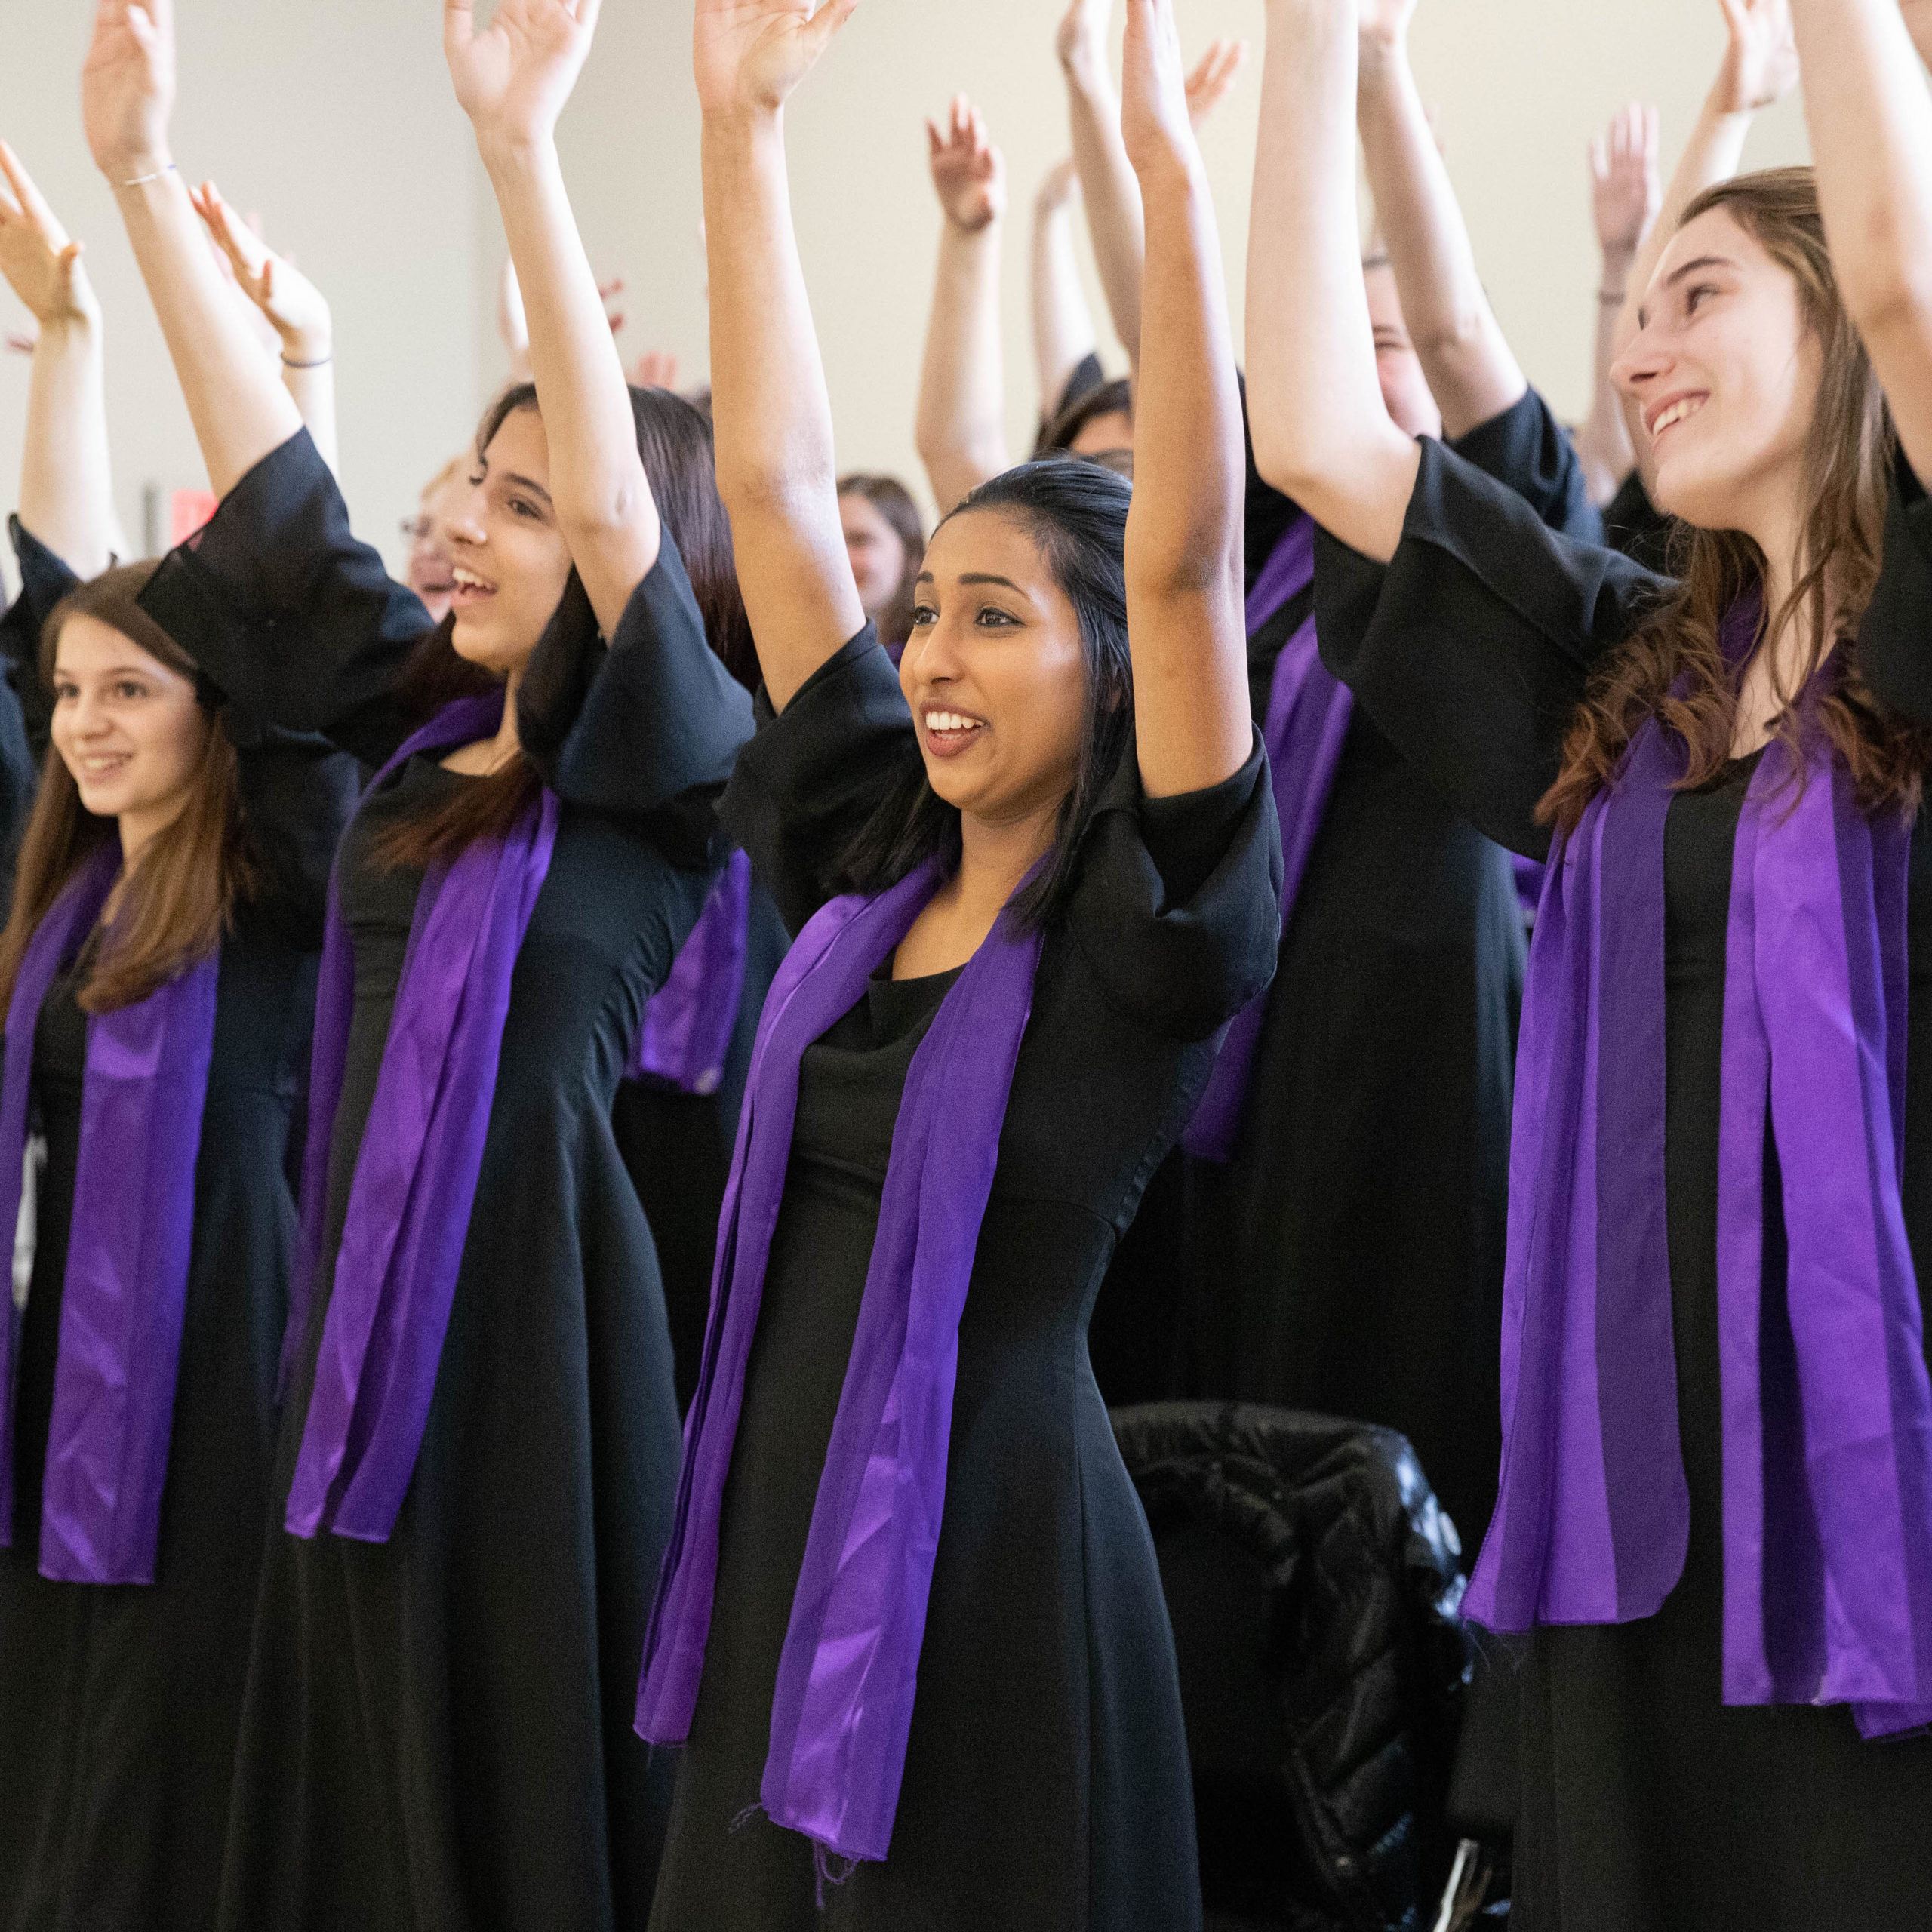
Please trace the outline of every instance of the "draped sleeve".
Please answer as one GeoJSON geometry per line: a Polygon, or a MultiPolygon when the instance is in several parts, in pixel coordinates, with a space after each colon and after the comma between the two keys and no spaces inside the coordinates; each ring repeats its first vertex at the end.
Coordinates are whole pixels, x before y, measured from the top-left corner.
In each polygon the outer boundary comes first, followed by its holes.
{"type": "Polygon", "coordinates": [[[656,564],[635,588],[608,650],[599,636],[589,600],[575,578],[533,656],[518,691],[518,734],[547,783],[564,801],[643,826],[672,862],[695,868],[705,864],[715,827],[715,809],[742,746],[753,734],[752,700],[712,651],[681,555],[667,528],[656,564]]]}
{"type": "Polygon", "coordinates": [[[780,716],[761,691],[756,704],[759,730],[740,753],[720,810],[726,832],[749,856],[755,871],[771,893],[788,928],[795,934],[835,893],[840,864],[860,832],[895,788],[915,781],[921,762],[916,733],[897,673],[869,623],[808,678],[780,716]]]}
{"type": "Polygon", "coordinates": [[[1549,830],[1535,823],[1535,806],[1558,774],[1561,743],[1599,654],[1629,636],[1669,584],[1618,553],[1551,531],[1530,503],[1438,442],[1426,438],[1400,543],[1387,566],[1376,564],[1321,531],[1316,543],[1316,599],[1320,650],[1331,670],[1352,687],[1374,722],[1461,816],[1506,848],[1540,860],[1548,854],[1549,830]]]}
{"type": "Polygon", "coordinates": [[[1605,542],[1604,516],[1590,501],[1586,476],[1572,438],[1557,420],[1540,392],[1531,386],[1515,405],[1466,433],[1450,445],[1457,454],[1524,499],[1547,527],[1580,541],[1599,545],[1605,542]]]}
{"type": "Polygon", "coordinates": [[[1889,709],[1921,726],[1932,729],[1932,503],[1903,455],[1897,461],[1885,526],[1879,580],[1860,623],[1857,647],[1860,669],[1874,696],[1889,709]]]}
{"type": "Polygon", "coordinates": [[[420,600],[389,577],[377,552],[355,538],[336,481],[304,429],[261,460],[224,497],[210,524],[164,559],[140,598],[143,608],[195,660],[204,674],[237,708],[272,726],[299,733],[319,732],[368,764],[386,761],[414,727],[393,699],[395,685],[412,651],[432,626],[420,600]]]}

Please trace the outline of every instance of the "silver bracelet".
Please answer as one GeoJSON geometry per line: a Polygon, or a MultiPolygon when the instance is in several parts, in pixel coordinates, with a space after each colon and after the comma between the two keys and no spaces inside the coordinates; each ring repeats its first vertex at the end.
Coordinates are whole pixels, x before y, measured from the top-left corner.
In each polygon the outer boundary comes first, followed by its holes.
{"type": "Polygon", "coordinates": [[[316,369],[328,365],[332,362],[334,356],[331,355],[312,361],[293,361],[285,355],[281,358],[283,365],[287,368],[300,371],[316,369]]]}
{"type": "Polygon", "coordinates": [[[162,178],[168,174],[178,172],[178,165],[170,162],[165,168],[119,184],[125,188],[131,188],[142,186],[162,178]]]}

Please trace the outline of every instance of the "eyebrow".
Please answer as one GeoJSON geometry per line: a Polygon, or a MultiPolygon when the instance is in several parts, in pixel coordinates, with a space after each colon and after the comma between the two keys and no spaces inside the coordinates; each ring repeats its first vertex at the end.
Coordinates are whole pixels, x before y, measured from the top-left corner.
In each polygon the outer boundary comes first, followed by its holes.
{"type": "Polygon", "coordinates": [[[554,506],[548,489],[533,479],[515,472],[506,472],[503,479],[508,485],[521,488],[542,499],[545,504],[554,506]]]}
{"type": "Polygon", "coordinates": [[[1686,278],[1698,272],[1712,268],[1737,269],[1736,263],[1728,258],[1712,255],[1706,255],[1697,258],[1681,266],[1666,278],[1663,286],[1666,290],[1673,288],[1686,278]]]}
{"type": "MultiPolygon", "coordinates": [[[[1029,595],[1023,588],[1003,576],[989,573],[971,573],[962,574],[957,580],[961,585],[988,585],[1003,587],[1025,598],[1029,595]]],[[[915,586],[935,585],[937,580],[930,569],[921,571],[915,580],[915,586]]]]}

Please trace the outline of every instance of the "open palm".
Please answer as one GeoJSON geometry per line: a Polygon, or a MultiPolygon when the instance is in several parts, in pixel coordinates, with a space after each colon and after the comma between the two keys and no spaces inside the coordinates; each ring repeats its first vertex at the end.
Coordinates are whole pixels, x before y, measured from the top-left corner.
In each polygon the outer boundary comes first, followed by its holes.
{"type": "Polygon", "coordinates": [[[0,275],[42,327],[57,321],[91,319],[98,315],[98,306],[79,261],[80,245],[72,242],[10,148],[0,142],[0,275]]]}
{"type": "Polygon", "coordinates": [[[768,112],[779,109],[817,63],[825,48],[857,8],[855,0],[697,0],[694,32],[694,68],[701,107],[711,112],[740,108],[768,112]]]}
{"type": "Polygon", "coordinates": [[[513,137],[543,137],[550,134],[581,71],[594,35],[601,0],[502,0],[488,26],[478,32],[475,26],[473,0],[445,0],[445,51],[459,103],[478,131],[513,137]]]}
{"type": "Polygon", "coordinates": [[[175,62],[171,0],[100,0],[81,80],[84,131],[95,162],[112,180],[131,180],[162,162],[175,92],[175,62]]]}
{"type": "Polygon", "coordinates": [[[1718,85],[1725,111],[1735,113],[1755,111],[1773,105],[1791,93],[1799,79],[1799,63],[1789,0],[1719,0],[1730,40],[1718,85]]]}
{"type": "Polygon", "coordinates": [[[1004,215],[1007,206],[1004,163],[1000,150],[989,143],[982,116],[963,94],[952,103],[949,125],[945,128],[928,122],[929,158],[935,191],[948,217],[961,228],[976,233],[1004,215]]]}
{"type": "Polygon", "coordinates": [[[1187,71],[1183,62],[1171,0],[1127,0],[1121,94],[1123,140],[1131,160],[1138,171],[1166,154],[1189,158],[1196,152],[1187,91],[1187,71]]]}

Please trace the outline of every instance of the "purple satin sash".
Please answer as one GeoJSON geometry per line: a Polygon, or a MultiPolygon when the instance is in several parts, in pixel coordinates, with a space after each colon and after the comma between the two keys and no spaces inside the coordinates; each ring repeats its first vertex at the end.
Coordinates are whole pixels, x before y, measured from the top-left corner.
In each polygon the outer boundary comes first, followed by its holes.
{"type": "MultiPolygon", "coordinates": [[[[1283,850],[1282,924],[1284,932],[1325,815],[1353,709],[1353,694],[1321,663],[1312,614],[1284,646],[1275,667],[1263,733],[1283,850]]],[[[1264,992],[1237,1015],[1227,1029],[1207,1088],[1183,1137],[1183,1148],[1195,1158],[1223,1162],[1232,1160],[1247,1107],[1269,996],[1264,992]]],[[[1245,619],[1251,638],[1313,581],[1315,525],[1304,515],[1290,525],[1264,566],[1248,598],[1245,619]]]]}
{"type": "MultiPolygon", "coordinates": [[[[193,1237],[195,1177],[213,1044],[220,961],[218,950],[135,1004],[89,1017],[77,1168],[43,1487],[39,1571],[51,1580],[111,1584],[153,1582],[193,1237]]],[[[122,869],[118,841],[110,837],[58,896],[27,946],[5,1022],[5,1081],[0,1081],[0,1225],[11,1231],[20,1213],[35,1032],[48,989],[91,931],[122,869]]],[[[0,1337],[0,1545],[12,1542],[16,1317],[10,1297],[0,1337]]]]}
{"type": "MultiPolygon", "coordinates": [[[[1003,917],[949,992],[912,1063],[901,1102],[860,1313],[779,1667],[761,1798],[771,1819],[814,1840],[817,1857],[884,1858],[899,1795],[944,1497],[961,1319],[1040,953],[1040,935],[1014,932],[1003,917]]],[[[773,1235],[783,1201],[804,1051],[859,1001],[941,881],[931,862],[881,895],[834,900],[808,922],[777,975],[761,1020],[721,1226],[704,1361],[691,1410],[673,1530],[646,1641],[636,1729],[655,1743],[687,1738],[703,1672],[716,1578],[721,1511],[773,1235]]]]}
{"type": "Polygon", "coordinates": [[[663,986],[650,998],[626,1066],[626,1078],[654,1078],[689,1094],[714,1094],[720,1088],[743,995],[750,904],[751,869],[748,856],[740,851],[733,852],[706,900],[697,924],[675,958],[663,986]]]}
{"type": "MultiPolygon", "coordinates": [[[[285,1526],[306,1538],[325,1528],[356,1540],[385,1542],[392,1531],[420,1448],[478,1181],[516,959],[551,860],[560,812],[548,789],[506,838],[475,841],[454,860],[431,866],[420,895],[377,1086],[361,1139],[285,1526]]],[[[306,1326],[326,1213],[330,1146],[342,1088],[354,995],[352,952],[339,899],[339,877],[331,881],[317,1011],[302,1204],[305,1254],[283,1355],[285,1380],[306,1326]]],[[[372,792],[411,755],[474,741],[499,728],[501,693],[451,703],[405,744],[371,784],[372,792]]]]}
{"type": "MultiPolygon", "coordinates": [[[[1729,1704],[1850,1703],[1866,1736],[1885,1735],[1932,1719],[1932,1395],[1923,1356],[1921,1307],[1900,1201],[1906,1038],[1907,825],[1858,811],[1849,775],[1809,730],[1801,794],[1786,747],[1774,740],[1753,777],[1740,819],[1728,922],[1721,1103],[1717,1253],[1723,1436],[1724,1700],[1729,1704]],[[1789,1266],[1768,1296],[1762,1264],[1767,1121],[1779,1158],[1789,1266]]],[[[1682,1574],[1690,1512],[1679,1442],[1665,1189],[1664,829],[1684,751],[1653,721],[1548,869],[1526,984],[1512,1152],[1503,1365],[1504,1448],[1499,1502],[1466,1597],[1469,1615],[1493,1629],[1625,1622],[1654,1614],[1682,1574]]],[[[1727,648],[1748,651],[1759,621],[1755,600],[1726,622],[1727,648]]]]}

